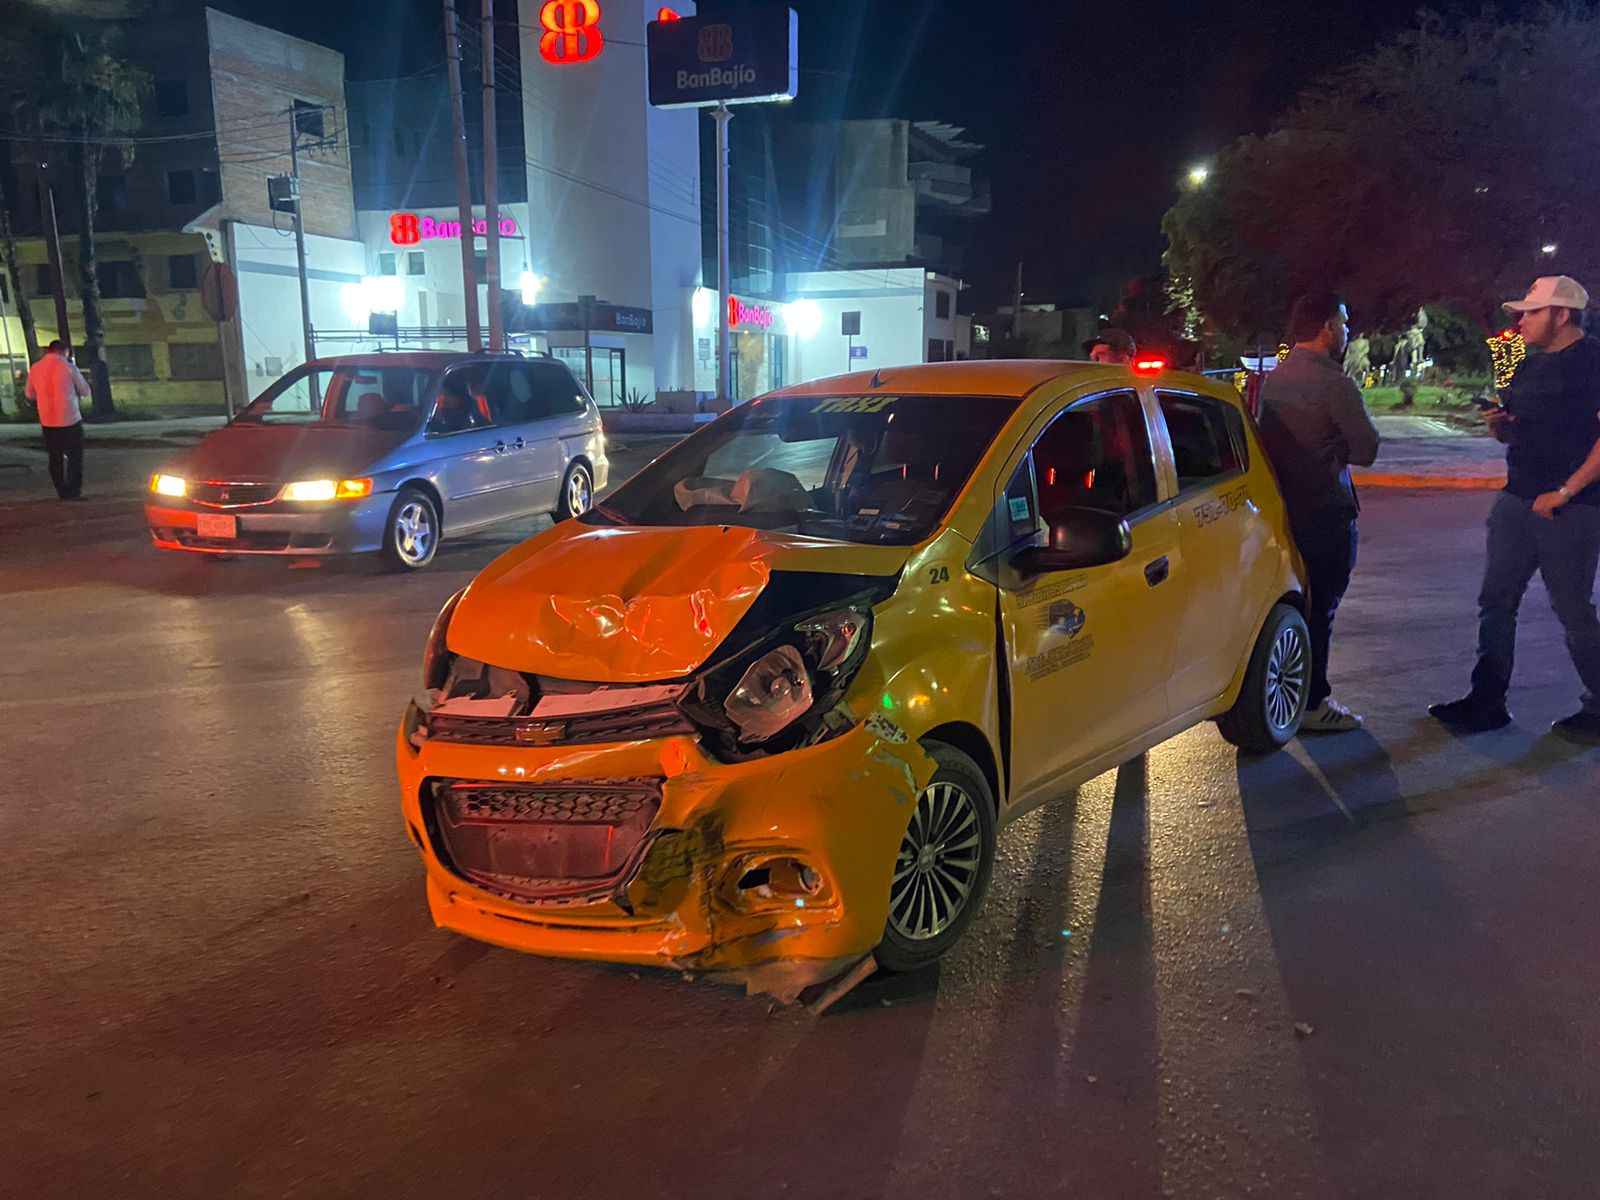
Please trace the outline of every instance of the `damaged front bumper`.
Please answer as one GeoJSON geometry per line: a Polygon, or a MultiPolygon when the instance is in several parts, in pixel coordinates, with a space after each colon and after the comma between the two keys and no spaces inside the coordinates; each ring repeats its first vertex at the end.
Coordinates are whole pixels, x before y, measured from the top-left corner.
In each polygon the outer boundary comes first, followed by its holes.
{"type": "Polygon", "coordinates": [[[812,747],[738,763],[717,762],[689,733],[609,744],[536,747],[466,744],[426,738],[421,710],[413,702],[398,737],[397,754],[407,832],[425,860],[429,906],[437,925],[489,943],[536,954],[667,967],[733,981],[788,1002],[811,984],[831,979],[870,952],[883,935],[895,857],[919,791],[935,767],[914,741],[886,742],[870,722],[812,747]]]}

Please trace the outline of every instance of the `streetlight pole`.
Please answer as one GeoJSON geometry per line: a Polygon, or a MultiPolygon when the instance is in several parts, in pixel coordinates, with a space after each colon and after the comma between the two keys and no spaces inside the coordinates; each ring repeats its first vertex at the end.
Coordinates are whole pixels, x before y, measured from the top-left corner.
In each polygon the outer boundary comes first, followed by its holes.
{"type": "Polygon", "coordinates": [[[483,0],[482,11],[484,182],[486,237],[486,301],[488,308],[489,350],[502,352],[505,348],[504,315],[501,302],[500,234],[499,229],[496,76],[494,18],[494,0],[483,0]]]}
{"type": "Polygon", "coordinates": [[[471,196],[461,77],[458,21],[455,0],[443,0],[447,72],[451,101],[452,139],[460,230],[459,245],[462,262],[466,340],[469,353],[481,351],[482,332],[478,302],[475,262],[475,245],[472,229],[471,196]]]}
{"type": "Polygon", "coordinates": [[[290,136],[291,177],[294,182],[294,225],[304,353],[304,361],[309,362],[315,358],[314,339],[310,307],[305,236],[303,214],[303,198],[298,167],[299,111],[292,107],[289,112],[290,136]]]}
{"type": "Polygon", "coordinates": [[[717,248],[719,297],[717,326],[718,348],[718,404],[731,404],[731,339],[729,301],[731,290],[729,253],[729,158],[728,125],[732,115],[726,103],[719,103],[712,111],[716,129],[717,199],[717,248]]]}

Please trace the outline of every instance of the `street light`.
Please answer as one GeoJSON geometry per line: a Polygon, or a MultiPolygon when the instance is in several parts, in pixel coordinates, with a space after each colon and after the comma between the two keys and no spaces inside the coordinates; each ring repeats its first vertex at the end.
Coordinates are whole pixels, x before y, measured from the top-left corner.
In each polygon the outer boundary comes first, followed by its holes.
{"type": "Polygon", "coordinates": [[[1559,248],[1556,243],[1545,243],[1541,248],[1541,253],[1547,257],[1554,256],[1559,248]]]}
{"type": "Polygon", "coordinates": [[[1200,164],[1193,167],[1188,171],[1187,178],[1190,185],[1194,187],[1202,186],[1209,180],[1210,168],[1204,164],[1200,164]]]}
{"type": "Polygon", "coordinates": [[[524,270],[521,274],[519,282],[521,297],[523,304],[530,306],[537,304],[539,295],[545,282],[543,278],[533,272],[524,270]]]}

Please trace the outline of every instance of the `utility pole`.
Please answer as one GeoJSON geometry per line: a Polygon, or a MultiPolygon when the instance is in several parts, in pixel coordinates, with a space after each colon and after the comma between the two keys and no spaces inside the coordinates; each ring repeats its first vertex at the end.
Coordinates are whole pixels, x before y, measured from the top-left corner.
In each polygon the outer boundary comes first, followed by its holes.
{"type": "Polygon", "coordinates": [[[54,302],[57,319],[57,336],[65,345],[69,356],[74,349],[66,299],[65,278],[53,186],[49,181],[49,162],[40,161],[38,183],[47,252],[53,279],[54,302]]]}
{"type": "Polygon", "coordinates": [[[477,292],[470,184],[460,64],[461,53],[455,0],[443,0],[447,70],[451,99],[452,132],[459,218],[461,233],[459,241],[462,263],[467,343],[470,352],[476,353],[482,350],[482,331],[477,292]]]}
{"type": "Polygon", "coordinates": [[[303,211],[303,197],[298,168],[299,110],[292,106],[289,112],[290,127],[291,175],[294,188],[294,230],[296,249],[304,351],[304,361],[309,362],[315,358],[314,337],[311,318],[303,211]]]}
{"type": "Polygon", "coordinates": [[[1012,328],[1012,351],[1014,357],[1021,357],[1021,338],[1020,325],[1022,313],[1023,279],[1023,263],[1019,261],[1016,268],[1012,328]]]}
{"type": "Polygon", "coordinates": [[[489,344],[490,351],[503,351],[505,347],[504,317],[501,300],[497,141],[497,102],[494,20],[494,0],[482,0],[484,182],[486,238],[486,268],[489,344]]]}
{"type": "Polygon", "coordinates": [[[711,110],[716,127],[717,199],[717,249],[719,298],[717,324],[718,402],[731,405],[731,341],[729,299],[731,291],[729,253],[729,157],[728,124],[732,115],[725,101],[711,110]]]}

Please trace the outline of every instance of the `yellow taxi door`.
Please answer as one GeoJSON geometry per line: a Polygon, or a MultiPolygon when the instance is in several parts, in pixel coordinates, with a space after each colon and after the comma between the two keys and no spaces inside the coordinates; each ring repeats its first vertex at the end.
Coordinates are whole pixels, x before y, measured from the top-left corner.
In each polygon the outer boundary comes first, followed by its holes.
{"type": "Polygon", "coordinates": [[[1264,464],[1251,464],[1244,416],[1238,407],[1220,398],[1174,389],[1156,388],[1158,457],[1170,461],[1176,497],[1173,507],[1188,578],[1188,607],[1176,617],[1175,655],[1169,687],[1174,716],[1213,706],[1227,689],[1257,636],[1262,597],[1270,591],[1278,560],[1270,530],[1260,516],[1253,489],[1263,481],[1264,464]]]}
{"type": "Polygon", "coordinates": [[[1000,617],[1011,686],[1011,770],[1013,802],[1025,805],[1050,798],[1064,774],[1140,738],[1166,721],[1169,710],[1166,681],[1172,658],[1174,631],[1183,606],[1184,565],[1176,515],[1162,501],[1148,416],[1136,392],[1127,389],[1078,400],[1040,422],[1006,479],[996,519],[1009,518],[1012,553],[1023,546],[1045,544],[1052,517],[1068,507],[1100,508],[1125,517],[1131,530],[1133,553],[1121,561],[1083,570],[1024,575],[1003,554],[998,568],[1000,617]]]}

